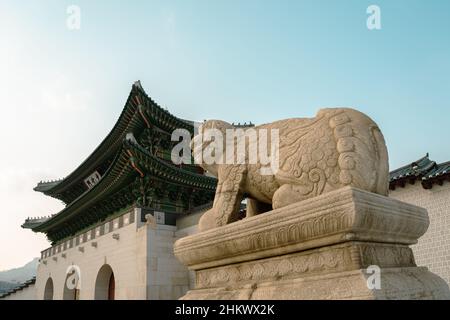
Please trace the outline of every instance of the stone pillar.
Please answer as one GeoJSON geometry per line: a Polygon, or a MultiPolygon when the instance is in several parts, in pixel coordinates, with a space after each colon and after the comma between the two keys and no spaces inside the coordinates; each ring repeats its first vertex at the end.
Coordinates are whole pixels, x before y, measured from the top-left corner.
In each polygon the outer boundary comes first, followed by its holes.
{"type": "Polygon", "coordinates": [[[196,288],[188,292],[182,299],[385,299],[450,299],[450,292],[447,283],[424,267],[417,267],[410,246],[427,231],[429,223],[427,210],[396,200],[350,187],[346,187],[329,193],[282,208],[180,239],[175,243],[174,251],[177,258],[196,273],[196,288]],[[377,269],[380,273],[379,283],[376,279],[377,269]]]}

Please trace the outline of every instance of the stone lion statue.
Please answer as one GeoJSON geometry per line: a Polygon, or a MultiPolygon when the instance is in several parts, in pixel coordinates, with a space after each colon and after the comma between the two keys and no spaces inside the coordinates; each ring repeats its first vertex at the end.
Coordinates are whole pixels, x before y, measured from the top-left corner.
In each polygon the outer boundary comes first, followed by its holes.
{"type": "MultiPolygon", "coordinates": [[[[282,207],[347,186],[351,186],[382,195],[388,195],[388,154],[383,136],[377,125],[366,115],[356,110],[348,108],[328,108],[320,110],[314,118],[293,118],[253,127],[257,132],[263,129],[278,129],[279,138],[278,153],[278,170],[272,174],[261,174],[261,163],[217,164],[199,163],[203,168],[218,178],[218,182],[213,207],[202,216],[199,222],[199,230],[203,231],[228,224],[239,219],[240,205],[244,196],[247,198],[247,217],[282,207]]],[[[194,158],[204,151],[212,142],[202,138],[206,129],[216,129],[226,135],[226,130],[235,128],[230,124],[219,120],[209,120],[202,124],[192,142],[194,158]],[[200,138],[201,143],[194,147],[200,138]]],[[[249,148],[245,148],[245,159],[249,160],[249,148]]]]}

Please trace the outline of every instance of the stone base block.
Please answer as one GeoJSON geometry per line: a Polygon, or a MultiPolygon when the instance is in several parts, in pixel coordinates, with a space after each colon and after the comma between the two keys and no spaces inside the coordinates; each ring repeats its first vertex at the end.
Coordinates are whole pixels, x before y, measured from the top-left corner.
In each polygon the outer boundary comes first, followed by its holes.
{"type": "Polygon", "coordinates": [[[369,278],[373,273],[364,269],[315,275],[281,280],[261,281],[243,284],[234,283],[233,285],[191,290],[181,299],[186,300],[294,300],[415,300],[441,300],[450,298],[448,286],[444,280],[429,271],[424,267],[412,267],[408,268],[391,268],[381,269],[380,289],[370,287],[375,284],[369,278]]]}
{"type": "Polygon", "coordinates": [[[348,187],[298,203],[178,240],[174,247],[175,256],[196,273],[196,287],[185,295],[182,299],[450,299],[450,291],[445,281],[427,270],[416,266],[413,253],[409,246],[416,243],[428,228],[429,222],[426,210],[403,202],[353,188],[348,187]],[[370,285],[374,270],[380,270],[380,287],[370,285]]]}

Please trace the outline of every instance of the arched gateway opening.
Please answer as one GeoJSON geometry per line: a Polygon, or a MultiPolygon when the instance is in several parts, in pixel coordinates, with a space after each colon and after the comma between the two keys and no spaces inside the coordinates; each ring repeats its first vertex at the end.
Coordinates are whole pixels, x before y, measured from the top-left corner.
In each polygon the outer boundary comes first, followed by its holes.
{"type": "Polygon", "coordinates": [[[53,282],[52,278],[48,278],[47,282],[46,283],[44,291],[44,295],[43,299],[46,300],[53,300],[54,293],[54,289],[53,282]]]}
{"type": "Polygon", "coordinates": [[[95,286],[95,300],[115,300],[115,280],[114,273],[112,269],[109,265],[103,265],[100,269],[97,276],[95,286]]]}

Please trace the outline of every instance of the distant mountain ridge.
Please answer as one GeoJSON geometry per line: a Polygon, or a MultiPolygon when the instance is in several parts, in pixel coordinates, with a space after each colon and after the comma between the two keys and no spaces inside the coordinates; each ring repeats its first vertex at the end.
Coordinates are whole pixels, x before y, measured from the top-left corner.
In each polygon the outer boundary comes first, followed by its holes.
{"type": "MultiPolygon", "coordinates": [[[[24,282],[36,276],[37,268],[39,262],[39,258],[35,258],[26,264],[22,267],[10,269],[11,270],[0,271],[0,282],[4,282],[13,284],[15,286],[24,282]]],[[[6,286],[8,284],[3,284],[6,286]]]]}

